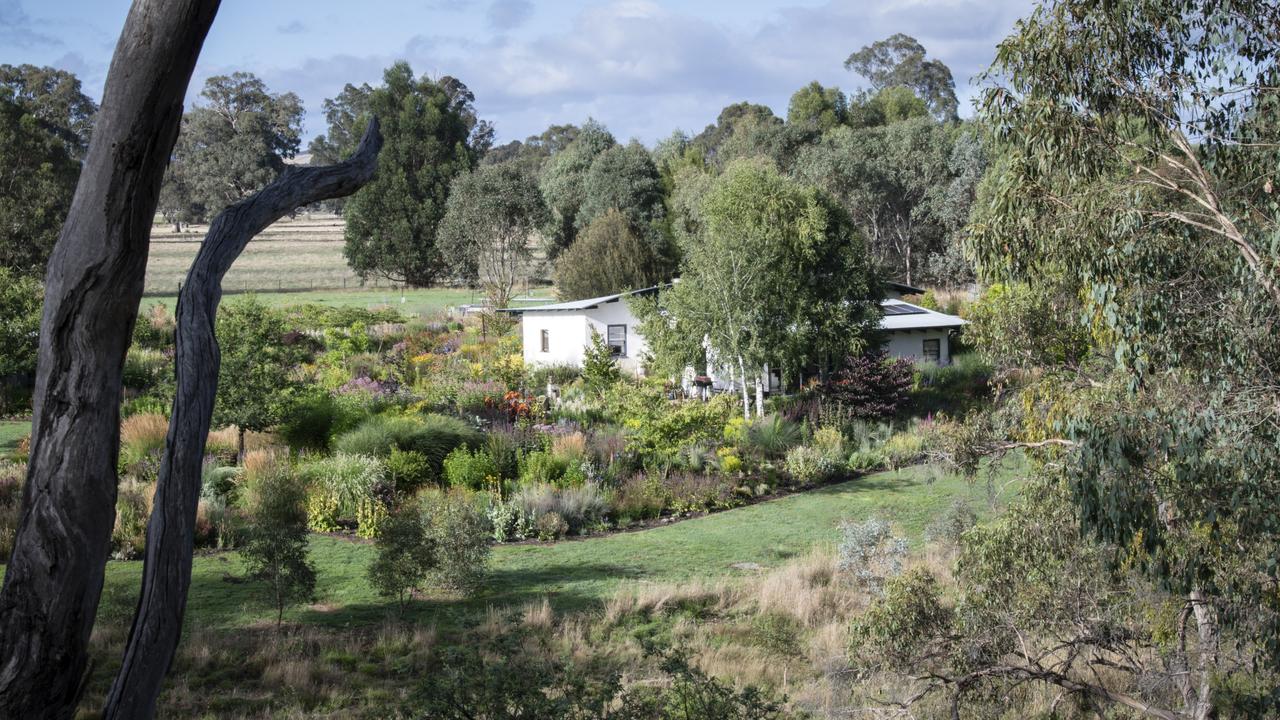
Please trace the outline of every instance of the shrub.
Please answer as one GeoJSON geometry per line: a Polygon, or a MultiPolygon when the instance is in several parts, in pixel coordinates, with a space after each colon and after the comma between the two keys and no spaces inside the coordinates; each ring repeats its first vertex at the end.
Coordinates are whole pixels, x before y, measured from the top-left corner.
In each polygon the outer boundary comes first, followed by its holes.
{"type": "Polygon", "coordinates": [[[852,418],[873,418],[892,417],[907,402],[912,384],[913,364],[906,359],[889,359],[886,352],[882,350],[847,359],[843,369],[830,381],[819,387],[818,391],[825,402],[833,402],[845,410],[852,418]]]}
{"type": "Polygon", "coordinates": [[[581,375],[588,390],[597,394],[602,394],[621,380],[621,373],[612,351],[601,334],[592,327],[592,335],[590,344],[584,350],[582,371],[581,375]]]}
{"type": "Polygon", "coordinates": [[[652,457],[672,456],[682,447],[691,443],[711,442],[722,438],[725,426],[735,414],[733,398],[727,395],[720,395],[707,402],[693,400],[674,402],[668,401],[660,386],[646,385],[637,389],[623,406],[629,448],[652,457]]]}
{"type": "Polygon", "coordinates": [[[785,468],[795,482],[802,485],[809,485],[824,481],[831,477],[836,471],[837,467],[828,454],[818,448],[809,446],[800,446],[792,449],[787,453],[784,464],[785,468]]]}
{"type": "Polygon", "coordinates": [[[862,523],[846,522],[841,525],[841,539],[838,549],[838,567],[841,572],[850,576],[857,585],[873,592],[880,591],[886,579],[898,575],[902,569],[902,564],[907,552],[907,545],[905,540],[893,536],[890,523],[876,518],[871,518],[862,523]]]}
{"type": "Polygon", "coordinates": [[[470,593],[479,587],[487,571],[486,565],[491,551],[490,537],[491,531],[487,517],[469,498],[457,493],[431,493],[425,497],[422,506],[426,519],[427,533],[436,550],[436,563],[431,575],[434,584],[448,590],[470,593]]]}
{"type": "Polygon", "coordinates": [[[514,503],[495,502],[488,511],[488,518],[491,524],[493,537],[496,542],[505,542],[524,539],[533,534],[533,519],[524,514],[522,507],[514,503]]]}
{"type": "Polygon", "coordinates": [[[499,480],[499,474],[495,464],[485,449],[472,452],[464,446],[454,449],[444,460],[444,478],[450,487],[480,490],[495,485],[499,480]]]}
{"type": "Polygon", "coordinates": [[[569,524],[557,513],[553,511],[539,516],[535,525],[538,539],[548,543],[561,539],[566,536],[569,531],[569,524]]]}
{"type": "Polygon", "coordinates": [[[927,437],[920,431],[907,431],[894,434],[884,445],[881,450],[888,466],[895,469],[911,465],[920,459],[927,449],[927,437]]]}
{"type": "Polygon", "coordinates": [[[427,459],[433,478],[440,478],[445,457],[456,448],[463,445],[478,447],[482,439],[481,434],[460,420],[442,415],[427,415],[420,417],[380,415],[370,418],[354,430],[339,437],[333,446],[339,453],[365,455],[385,459],[394,448],[418,452],[427,459]]]}
{"type": "Polygon", "coordinates": [[[937,542],[953,548],[958,548],[963,534],[977,524],[977,515],[964,498],[958,498],[925,529],[925,540],[932,542],[937,542]]]}
{"type": "Polygon", "coordinates": [[[26,465],[0,461],[0,557],[7,562],[12,551],[17,529],[21,516],[20,512],[23,488],[26,474],[26,465]]]}
{"type": "Polygon", "coordinates": [[[833,462],[843,460],[845,453],[844,436],[839,428],[829,425],[821,427],[813,433],[812,446],[833,462]]]}
{"type": "Polygon", "coordinates": [[[266,594],[277,611],[277,628],[281,623],[284,609],[290,605],[313,598],[316,578],[314,565],[307,558],[308,533],[307,492],[303,483],[288,472],[278,472],[262,482],[250,512],[251,521],[241,553],[250,577],[265,584],[266,594]]]}
{"type": "Polygon", "coordinates": [[[155,488],[154,483],[142,483],[131,479],[121,483],[117,493],[116,516],[112,534],[112,555],[117,559],[132,559],[140,556],[145,548],[146,528],[151,511],[155,488]]]}
{"type": "Polygon", "coordinates": [[[731,507],[736,502],[730,485],[715,476],[682,472],[672,472],[663,482],[671,509],[677,513],[698,512],[731,507]]]}
{"type": "Polygon", "coordinates": [[[666,490],[658,477],[644,474],[637,474],[626,478],[619,485],[613,495],[612,508],[620,523],[624,524],[630,520],[645,520],[657,518],[666,506],[668,498],[666,490]]]}
{"type": "Polygon", "coordinates": [[[512,498],[511,504],[519,508],[522,516],[538,521],[546,514],[555,514],[566,523],[566,533],[580,533],[602,522],[608,510],[608,505],[600,489],[593,484],[585,484],[577,487],[559,488],[546,484],[522,486],[512,498]]]}
{"type": "Polygon", "coordinates": [[[555,484],[560,483],[569,465],[548,451],[536,451],[524,455],[521,459],[519,480],[522,485],[528,485],[555,484]]]}
{"type": "Polygon", "coordinates": [[[498,477],[505,479],[514,479],[518,477],[520,472],[520,443],[517,437],[510,433],[502,430],[494,430],[487,434],[485,448],[492,461],[498,477]]]}
{"type": "Polygon", "coordinates": [[[384,476],[385,466],[375,458],[355,455],[338,454],[334,456],[311,461],[301,464],[298,469],[298,474],[308,488],[307,506],[309,526],[316,531],[329,532],[339,530],[342,522],[355,522],[361,504],[375,501],[374,488],[384,476]]]}
{"type": "Polygon", "coordinates": [[[385,462],[386,475],[397,493],[408,496],[415,494],[418,490],[433,480],[430,463],[424,455],[412,450],[404,451],[394,447],[385,462]]]}
{"type": "Polygon", "coordinates": [[[161,351],[139,347],[131,347],[128,351],[122,373],[122,386],[134,390],[144,391],[164,381],[167,377],[172,375],[172,367],[171,360],[164,355],[161,351]]]}
{"type": "Polygon", "coordinates": [[[756,419],[749,427],[746,434],[748,446],[764,457],[781,457],[791,448],[799,444],[803,438],[803,429],[800,424],[790,421],[778,414],[773,414],[756,419]]]}
{"type": "Polygon", "coordinates": [[[436,563],[437,551],[433,538],[428,532],[421,509],[415,505],[408,504],[393,512],[383,521],[375,538],[376,557],[368,568],[368,576],[371,584],[381,596],[395,598],[401,611],[405,609],[414,592],[420,590],[436,563]]]}
{"type": "Polygon", "coordinates": [[[867,472],[877,470],[885,467],[887,463],[884,455],[881,451],[873,449],[859,449],[852,452],[847,460],[846,465],[847,469],[852,472],[867,472]]]}
{"type": "Polygon", "coordinates": [[[547,365],[540,365],[529,371],[528,376],[530,389],[536,392],[542,391],[550,384],[561,386],[571,383],[580,376],[581,370],[578,366],[570,364],[551,364],[547,365]]]}
{"type": "Polygon", "coordinates": [[[327,451],[335,435],[349,431],[358,424],[363,411],[354,403],[339,401],[326,391],[311,391],[295,399],[277,431],[291,448],[327,451]]]}

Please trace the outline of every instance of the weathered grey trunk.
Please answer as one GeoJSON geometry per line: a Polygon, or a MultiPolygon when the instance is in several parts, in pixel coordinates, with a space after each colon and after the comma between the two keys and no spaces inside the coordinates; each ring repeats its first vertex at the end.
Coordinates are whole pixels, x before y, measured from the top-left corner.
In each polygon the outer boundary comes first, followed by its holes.
{"type": "Polygon", "coordinates": [[[0,595],[0,718],[68,718],[74,713],[87,668],[87,645],[100,597],[115,512],[122,368],[141,297],[151,230],[163,174],[179,130],[183,101],[199,51],[219,6],[219,0],[134,0],[114,53],[92,138],[71,207],[48,267],[33,406],[32,446],[20,520],[0,595]]]}
{"type": "Polygon", "coordinates": [[[191,573],[195,521],[201,486],[201,469],[213,411],[221,358],[215,335],[215,319],[222,292],[222,278],[250,240],[269,225],[300,206],[352,194],[373,178],[382,141],[377,119],[372,119],[356,153],[344,163],[324,167],[292,166],[260,192],[224,210],[211,225],[180,293],[176,313],[176,391],[152,514],[148,524],[142,590],[123,661],[104,710],[104,719],[152,718],[161,685],[179,641],[191,573]]]}

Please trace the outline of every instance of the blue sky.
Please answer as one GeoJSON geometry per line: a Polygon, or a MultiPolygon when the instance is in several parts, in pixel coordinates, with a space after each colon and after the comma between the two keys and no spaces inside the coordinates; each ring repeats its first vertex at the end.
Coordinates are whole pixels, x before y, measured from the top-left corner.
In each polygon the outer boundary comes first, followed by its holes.
{"type": "MultiPolygon", "coordinates": [[[[310,0],[306,2],[225,0],[198,63],[189,103],[207,76],[241,70],[257,73],[274,92],[298,92],[308,109],[304,135],[309,138],[325,130],[320,104],[348,82],[377,84],[383,68],[398,59],[408,60],[417,73],[458,76],[475,92],[480,114],[495,123],[500,143],[538,133],[551,123],[580,122],[590,116],[604,122],[619,138],[637,138],[649,145],[678,128],[694,134],[713,121],[723,105],[744,100],[766,104],[783,116],[791,92],[812,80],[854,91],[864,81],[841,67],[845,57],[862,46],[900,31],[912,35],[953,69],[964,115],[974,91],[969,80],[990,63],[996,45],[1031,8],[1033,0],[918,0],[757,2],[722,0],[541,0],[310,0]]],[[[50,64],[77,72],[90,96],[99,98],[114,43],[129,6],[128,0],[0,0],[0,63],[50,64]]]]}

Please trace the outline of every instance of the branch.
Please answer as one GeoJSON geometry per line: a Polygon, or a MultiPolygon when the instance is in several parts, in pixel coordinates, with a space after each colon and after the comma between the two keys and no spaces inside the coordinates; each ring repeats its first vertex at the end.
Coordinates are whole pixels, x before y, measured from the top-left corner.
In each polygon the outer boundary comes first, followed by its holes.
{"type": "Polygon", "coordinates": [[[210,226],[178,299],[176,339],[176,390],[151,517],[148,524],[141,594],[120,670],[114,682],[103,713],[104,720],[152,717],[160,686],[179,642],[190,577],[196,512],[201,486],[201,469],[216,395],[220,358],[214,329],[223,276],[251,239],[269,225],[300,206],[353,193],[374,178],[382,140],[378,120],[373,118],[355,154],[340,164],[318,167],[291,167],[262,190],[221,212],[210,226]]]}

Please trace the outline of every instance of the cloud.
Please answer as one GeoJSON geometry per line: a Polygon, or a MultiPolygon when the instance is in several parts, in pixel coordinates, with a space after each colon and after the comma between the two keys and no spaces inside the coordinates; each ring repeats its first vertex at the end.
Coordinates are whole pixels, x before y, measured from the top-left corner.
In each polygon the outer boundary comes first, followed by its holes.
{"type": "Polygon", "coordinates": [[[301,34],[307,31],[307,26],[299,20],[295,20],[287,24],[279,26],[276,29],[279,34],[301,34]]]}
{"type": "MultiPolygon", "coordinates": [[[[486,39],[454,35],[423,35],[410,39],[398,50],[307,59],[286,68],[255,68],[273,90],[299,92],[310,110],[308,133],[324,131],[318,110],[322,99],[334,96],[346,82],[378,84],[382,70],[396,60],[408,60],[417,73],[458,76],[475,92],[481,115],[495,122],[501,142],[537,133],[553,122],[581,122],[590,115],[606,123],[618,136],[652,142],[679,128],[695,132],[713,121],[724,105],[745,100],[769,105],[782,116],[792,92],[812,80],[854,91],[865,81],[842,68],[843,59],[861,47],[900,31],[916,37],[931,55],[952,67],[964,115],[974,91],[969,80],[991,62],[996,45],[1030,7],[1032,0],[892,0],[872,8],[836,0],[818,6],[790,7],[772,12],[754,23],[728,26],[697,14],[696,6],[648,0],[617,0],[583,9],[548,32],[516,36],[502,34],[486,39]]],[[[487,7],[526,6],[525,0],[496,0],[487,7]]]]}
{"type": "Polygon", "coordinates": [[[528,0],[495,0],[489,6],[485,15],[490,28],[501,31],[508,31],[519,27],[527,22],[534,10],[533,4],[528,0]]]}
{"type": "Polygon", "coordinates": [[[36,30],[36,23],[25,13],[20,0],[0,0],[0,45],[9,45],[22,48],[49,47],[61,47],[64,43],[56,37],[36,30]]]}

